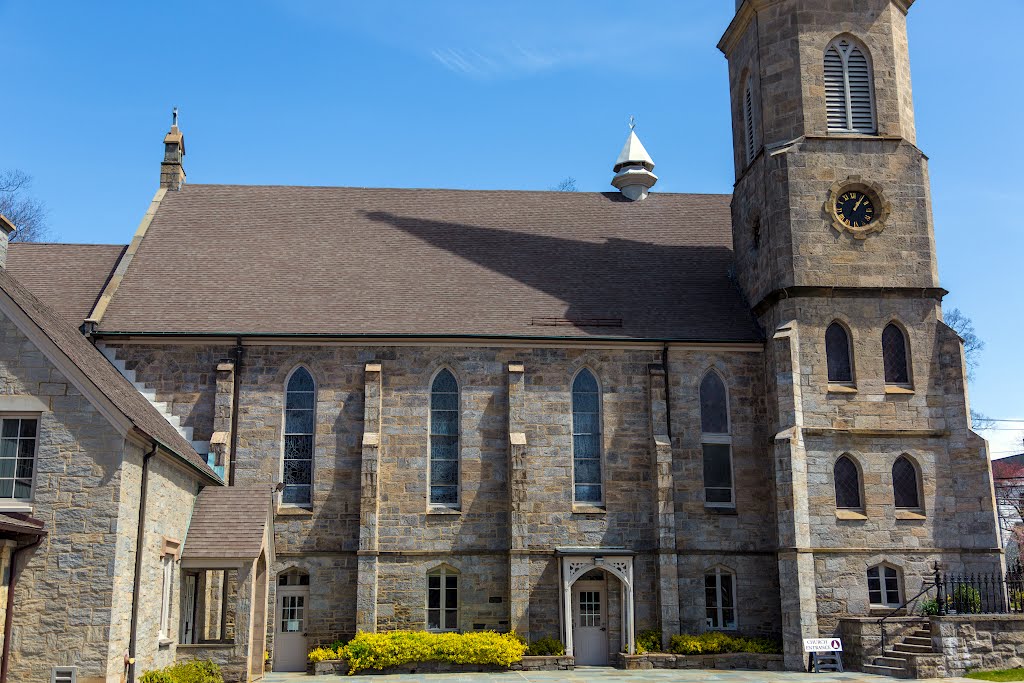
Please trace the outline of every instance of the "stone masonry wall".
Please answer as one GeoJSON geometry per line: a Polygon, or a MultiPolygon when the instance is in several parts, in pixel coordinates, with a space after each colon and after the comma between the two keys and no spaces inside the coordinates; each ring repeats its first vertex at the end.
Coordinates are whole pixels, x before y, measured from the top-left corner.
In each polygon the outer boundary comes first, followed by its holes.
{"type": "MultiPolygon", "coordinates": [[[[637,629],[657,626],[652,440],[649,407],[649,365],[661,363],[660,349],[616,349],[463,347],[362,347],[336,346],[247,346],[240,367],[238,481],[279,481],[284,377],[300,362],[310,369],[318,386],[313,510],[283,508],[276,518],[277,572],[295,566],[310,572],[309,643],[327,642],[354,633],[353,592],[359,513],[358,509],[365,364],[381,362],[382,410],[380,477],[378,627],[423,626],[425,570],[444,562],[463,571],[463,627],[508,628],[508,470],[507,363],[524,363],[527,492],[525,552],[529,552],[529,636],[558,635],[558,574],[552,551],[559,546],[625,546],[635,551],[637,629]],[[433,510],[427,505],[427,440],[430,380],[440,367],[448,367],[460,381],[462,410],[461,510],[433,510]],[[606,507],[573,506],[571,479],[571,380],[582,366],[593,370],[601,383],[606,490],[606,507]]],[[[771,473],[756,444],[763,443],[764,389],[760,353],[674,349],[669,357],[679,544],[701,561],[688,563],[680,608],[690,615],[687,630],[702,629],[703,592],[693,590],[707,568],[722,565],[736,568],[744,595],[745,622],[759,632],[778,631],[778,609],[773,577],[756,561],[774,550],[772,527],[762,521],[772,515],[771,497],[762,495],[771,473]],[[715,366],[730,386],[738,499],[736,514],[715,514],[703,508],[697,387],[704,372],[715,366]]],[[[116,350],[143,383],[161,388],[157,399],[172,401],[174,412],[196,427],[195,439],[209,438],[201,429],[211,398],[188,391],[176,395],[160,375],[165,364],[182,377],[212,376],[216,362],[230,356],[230,346],[129,344],[116,350]]]]}
{"type": "Polygon", "coordinates": [[[126,441],[58,369],[6,318],[0,315],[0,394],[34,396],[46,402],[50,408],[40,416],[32,515],[44,521],[48,535],[37,549],[30,551],[16,589],[11,652],[10,679],[26,683],[48,683],[53,665],[77,666],[80,683],[106,682],[110,667],[108,640],[113,603],[124,598],[113,594],[113,579],[119,568],[114,561],[118,535],[119,494],[126,441]]]}

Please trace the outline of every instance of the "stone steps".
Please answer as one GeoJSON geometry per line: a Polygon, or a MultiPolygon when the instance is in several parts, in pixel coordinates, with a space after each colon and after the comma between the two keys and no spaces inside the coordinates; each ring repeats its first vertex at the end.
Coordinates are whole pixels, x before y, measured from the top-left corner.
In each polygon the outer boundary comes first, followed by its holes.
{"type": "Polygon", "coordinates": [[[185,440],[189,441],[200,455],[207,455],[210,451],[210,443],[206,441],[193,440],[193,427],[181,425],[181,417],[171,413],[172,408],[169,402],[156,400],[156,390],[137,380],[135,371],[127,368],[125,361],[117,358],[116,350],[97,343],[97,349],[106,357],[122,376],[126,378],[161,414],[167,421],[185,440]]]}
{"type": "Polygon", "coordinates": [[[902,679],[913,678],[909,669],[907,657],[917,654],[932,653],[931,636],[929,629],[918,628],[892,644],[891,648],[884,651],[882,656],[874,657],[871,664],[865,664],[862,668],[862,672],[902,679]]]}
{"type": "Polygon", "coordinates": [[[905,679],[910,677],[908,670],[904,666],[897,667],[871,664],[862,666],[863,673],[873,674],[895,678],[905,679]]]}

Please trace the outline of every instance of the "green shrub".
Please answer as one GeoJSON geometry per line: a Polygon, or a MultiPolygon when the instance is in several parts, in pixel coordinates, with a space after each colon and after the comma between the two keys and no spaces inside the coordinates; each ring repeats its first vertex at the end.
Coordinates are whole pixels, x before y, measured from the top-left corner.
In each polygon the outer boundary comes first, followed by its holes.
{"type": "Polygon", "coordinates": [[[381,633],[360,633],[340,650],[341,657],[348,661],[350,675],[366,669],[382,669],[408,663],[438,661],[460,664],[478,664],[502,666],[506,667],[522,659],[527,647],[515,633],[501,634],[489,631],[465,633],[434,633],[419,631],[393,631],[381,633]]]}
{"type": "Polygon", "coordinates": [[[952,609],[961,614],[968,614],[979,613],[981,610],[981,599],[979,591],[975,588],[971,586],[962,585],[957,587],[952,594],[947,600],[948,606],[952,609]]]}
{"type": "Polygon", "coordinates": [[[140,683],[223,683],[223,678],[219,666],[210,660],[192,660],[194,661],[179,662],[163,669],[145,672],[140,678],[140,683]]]}
{"type": "Polygon", "coordinates": [[[650,652],[660,652],[662,647],[662,634],[660,630],[654,629],[646,629],[641,631],[637,636],[636,649],[637,654],[644,654],[650,652]]]}
{"type": "Polygon", "coordinates": [[[926,599],[919,604],[919,614],[926,616],[934,616],[939,614],[939,602],[935,599],[926,599]]]}
{"type": "Polygon", "coordinates": [[[565,654],[565,646],[559,639],[546,636],[532,642],[525,653],[530,656],[561,656],[565,654]]]}
{"type": "Polygon", "coordinates": [[[718,631],[710,631],[697,635],[680,634],[672,637],[670,641],[670,651],[675,654],[685,655],[704,654],[717,654],[737,652],[742,652],[766,654],[780,654],[782,650],[781,643],[772,639],[762,638],[747,638],[739,636],[734,636],[718,631]]]}

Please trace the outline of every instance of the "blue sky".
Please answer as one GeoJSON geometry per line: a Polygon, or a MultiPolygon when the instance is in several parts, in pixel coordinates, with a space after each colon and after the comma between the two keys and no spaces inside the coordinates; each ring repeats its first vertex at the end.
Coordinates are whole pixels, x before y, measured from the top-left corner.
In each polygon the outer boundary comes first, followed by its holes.
{"type": "MultiPolygon", "coordinates": [[[[180,106],[190,182],[476,188],[548,189],[569,175],[586,191],[609,190],[610,167],[626,135],[626,118],[635,114],[640,136],[657,163],[660,192],[730,192],[733,179],[726,62],[715,47],[734,10],[733,0],[644,3],[599,0],[552,2],[376,2],[253,0],[249,2],[39,2],[0,0],[5,100],[0,107],[0,168],[19,168],[35,176],[34,193],[49,204],[51,226],[63,241],[126,243],[154,193],[170,107],[180,106]]],[[[945,303],[965,310],[987,345],[972,391],[973,406],[994,418],[1024,418],[1020,261],[1024,248],[1022,138],[1015,133],[1024,104],[1022,89],[1004,84],[1024,20],[1024,2],[995,0],[982,6],[957,0],[926,0],[911,9],[909,24],[919,146],[929,155],[941,281],[952,293],[945,303]]],[[[1024,421],[988,433],[996,456],[1023,451],[1024,421]]]]}

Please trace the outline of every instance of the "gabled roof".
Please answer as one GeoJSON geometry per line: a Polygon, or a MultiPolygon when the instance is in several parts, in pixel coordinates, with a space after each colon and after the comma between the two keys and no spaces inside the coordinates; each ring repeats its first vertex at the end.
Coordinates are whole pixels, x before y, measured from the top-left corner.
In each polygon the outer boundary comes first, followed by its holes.
{"type": "Polygon", "coordinates": [[[14,243],[9,246],[6,270],[45,304],[77,326],[89,315],[100,293],[125,249],[125,245],[100,245],[33,243],[14,243]]]}
{"type": "Polygon", "coordinates": [[[168,451],[212,483],[221,483],[220,479],[193,448],[144,396],[108,362],[106,358],[66,319],[45,305],[5,270],[0,269],[0,289],[11,301],[56,347],[59,352],[137,429],[160,444],[168,451]]]}
{"type": "Polygon", "coordinates": [[[268,550],[268,561],[272,562],[273,550],[272,510],[274,485],[245,484],[228,487],[209,487],[202,490],[197,498],[182,551],[181,560],[243,559],[252,560],[257,558],[264,549],[268,550]]]}
{"type": "Polygon", "coordinates": [[[508,337],[751,342],[761,340],[760,330],[729,274],[733,264],[729,195],[652,194],[644,201],[630,202],[617,193],[590,193],[207,185],[186,185],[179,191],[165,193],[119,282],[99,325],[98,333],[508,337]]]}
{"type": "Polygon", "coordinates": [[[994,479],[1019,479],[1024,478],[1024,453],[997,459],[992,461],[991,465],[994,479]]]}

